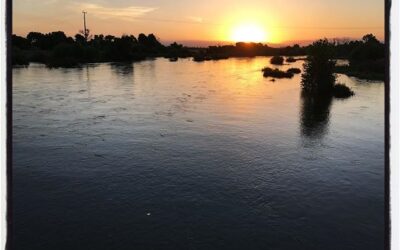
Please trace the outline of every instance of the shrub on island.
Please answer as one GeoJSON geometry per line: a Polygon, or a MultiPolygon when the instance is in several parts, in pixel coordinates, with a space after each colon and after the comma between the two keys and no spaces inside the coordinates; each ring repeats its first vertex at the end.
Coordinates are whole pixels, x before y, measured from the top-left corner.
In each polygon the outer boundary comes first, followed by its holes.
{"type": "Polygon", "coordinates": [[[267,67],[262,69],[263,75],[265,77],[282,78],[291,78],[293,77],[293,73],[288,72],[279,70],[280,69],[274,69],[267,67]]]}
{"type": "Polygon", "coordinates": [[[344,84],[340,83],[338,83],[334,85],[333,90],[333,96],[337,98],[346,98],[350,97],[354,95],[354,92],[348,87],[344,84]]]}
{"type": "Polygon", "coordinates": [[[298,68],[290,68],[286,71],[289,73],[296,74],[300,74],[301,72],[302,71],[298,68]]]}
{"type": "Polygon", "coordinates": [[[282,56],[273,56],[270,61],[271,64],[276,65],[283,65],[284,59],[282,56]]]}

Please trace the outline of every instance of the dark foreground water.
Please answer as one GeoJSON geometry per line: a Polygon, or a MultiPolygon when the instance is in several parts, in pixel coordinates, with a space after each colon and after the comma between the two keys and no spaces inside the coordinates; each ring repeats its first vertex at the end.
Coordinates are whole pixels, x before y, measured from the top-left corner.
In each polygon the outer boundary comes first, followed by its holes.
{"type": "MultiPolygon", "coordinates": [[[[14,249],[67,249],[145,249],[254,249],[379,250],[384,248],[384,85],[380,82],[368,82],[340,75],[339,80],[352,87],[357,96],[346,100],[308,100],[300,97],[300,77],[272,82],[262,77],[261,68],[268,65],[269,58],[252,58],[199,63],[183,60],[173,63],[163,58],[128,65],[100,64],[77,69],[50,69],[37,65],[13,70],[14,117],[13,122],[13,225],[14,249]]],[[[301,67],[302,61],[291,65],[301,67]]]]}

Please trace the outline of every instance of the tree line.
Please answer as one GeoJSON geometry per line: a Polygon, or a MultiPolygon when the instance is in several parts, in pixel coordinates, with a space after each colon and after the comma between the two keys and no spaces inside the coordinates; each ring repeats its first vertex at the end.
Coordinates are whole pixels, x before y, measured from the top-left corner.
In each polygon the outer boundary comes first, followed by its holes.
{"type": "MultiPolygon", "coordinates": [[[[308,55],[313,48],[313,44],[306,46],[295,45],[276,48],[263,43],[247,43],[239,42],[233,45],[213,46],[206,48],[199,48],[187,47],[175,42],[167,46],[163,45],[154,34],[140,34],[136,37],[132,35],[123,35],[119,37],[108,35],[83,36],[82,34],[77,34],[73,37],[69,37],[62,30],[48,33],[31,32],[25,37],[12,35],[12,64],[17,65],[25,65],[31,62],[44,63],[50,67],[69,67],[78,65],[82,63],[107,62],[132,62],[157,57],[178,58],[193,57],[195,61],[216,60],[232,57],[275,56],[299,56],[308,55]]],[[[337,40],[329,41],[329,45],[333,58],[341,58],[350,60],[350,65],[335,67],[337,72],[355,75],[362,75],[367,78],[380,79],[384,74],[385,45],[369,33],[359,40],[337,40]]]]}
{"type": "Polygon", "coordinates": [[[62,30],[45,34],[37,32],[31,32],[25,37],[12,35],[12,60],[13,64],[20,65],[28,64],[30,62],[35,62],[44,63],[49,66],[56,67],[61,66],[65,67],[74,66],[80,63],[85,63],[115,61],[135,61],[142,60],[148,57],[169,56],[189,56],[188,50],[181,45],[174,43],[169,46],[165,46],[161,44],[154,34],[145,35],[140,33],[137,38],[132,35],[123,35],[120,37],[109,35],[95,35],[89,39],[79,33],[73,38],[67,36],[62,30]]]}

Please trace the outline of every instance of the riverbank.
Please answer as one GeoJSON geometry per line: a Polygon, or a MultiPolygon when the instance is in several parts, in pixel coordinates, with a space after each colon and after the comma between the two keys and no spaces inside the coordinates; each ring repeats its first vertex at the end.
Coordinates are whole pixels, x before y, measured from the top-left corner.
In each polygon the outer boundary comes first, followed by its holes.
{"type": "MultiPolygon", "coordinates": [[[[297,45],[275,48],[266,44],[247,42],[249,43],[239,42],[233,45],[211,46],[203,48],[186,47],[175,42],[167,46],[163,45],[154,34],[139,34],[137,38],[132,35],[124,35],[120,37],[99,35],[94,35],[91,39],[86,39],[78,33],[74,38],[66,36],[62,30],[45,34],[31,31],[26,37],[12,35],[12,65],[27,65],[32,62],[42,63],[51,68],[66,67],[77,67],[82,64],[89,63],[112,62],[134,62],[161,57],[169,58],[171,62],[175,62],[181,58],[192,58],[197,62],[213,60],[224,60],[229,58],[265,56],[273,56],[278,65],[292,63],[297,60],[304,60],[310,51],[310,46],[301,46],[297,45]]],[[[335,72],[370,80],[383,80],[385,71],[384,58],[385,53],[384,46],[372,35],[366,35],[359,41],[351,41],[343,43],[332,42],[332,47],[334,58],[346,59],[350,62],[348,66],[335,66],[335,72]]]]}

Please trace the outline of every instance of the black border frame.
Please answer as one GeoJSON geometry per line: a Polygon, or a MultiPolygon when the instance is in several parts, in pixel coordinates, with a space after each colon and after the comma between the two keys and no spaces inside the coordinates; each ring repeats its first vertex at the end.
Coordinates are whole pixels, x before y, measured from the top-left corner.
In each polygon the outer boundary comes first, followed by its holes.
{"type": "MultiPolygon", "coordinates": [[[[6,74],[7,93],[6,94],[6,119],[7,123],[6,154],[6,173],[7,187],[6,224],[7,228],[6,233],[6,241],[5,250],[12,250],[12,241],[13,237],[11,232],[13,231],[13,225],[12,221],[13,217],[12,208],[12,186],[13,182],[12,173],[12,164],[13,160],[12,141],[13,126],[12,123],[13,119],[12,108],[12,72],[11,51],[12,45],[11,41],[12,33],[12,0],[5,0],[6,10],[6,15],[5,19],[6,27],[6,61],[7,65],[6,74]]],[[[384,92],[385,98],[385,103],[384,107],[385,111],[385,124],[384,128],[385,148],[385,173],[384,177],[385,181],[384,194],[385,199],[384,210],[385,234],[384,239],[384,250],[390,250],[391,248],[390,201],[390,71],[390,20],[391,0],[384,0],[385,11],[385,52],[385,77],[384,84],[385,88],[384,92]]]]}
{"type": "Polygon", "coordinates": [[[13,103],[12,105],[12,71],[11,50],[12,46],[11,42],[12,32],[12,0],[5,0],[6,4],[6,40],[6,59],[7,63],[6,76],[7,85],[6,102],[7,125],[6,127],[7,131],[6,152],[6,163],[7,167],[6,171],[7,189],[6,222],[7,227],[6,234],[6,239],[5,250],[12,250],[12,238],[13,225],[12,220],[13,216],[12,201],[12,185],[13,181],[12,174],[12,164],[13,160],[12,145],[12,127],[13,129],[12,123],[13,119],[12,112],[13,103]]]}
{"type": "Polygon", "coordinates": [[[391,4],[392,0],[384,0],[385,2],[385,52],[385,82],[384,80],[385,88],[385,127],[385,131],[384,133],[385,141],[385,191],[384,220],[385,224],[384,249],[389,250],[391,249],[391,236],[390,197],[390,54],[390,16],[391,4]]]}

